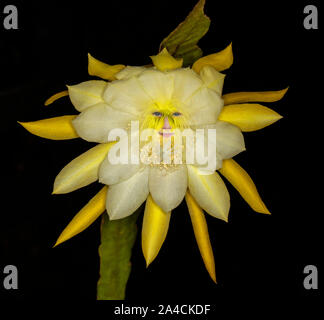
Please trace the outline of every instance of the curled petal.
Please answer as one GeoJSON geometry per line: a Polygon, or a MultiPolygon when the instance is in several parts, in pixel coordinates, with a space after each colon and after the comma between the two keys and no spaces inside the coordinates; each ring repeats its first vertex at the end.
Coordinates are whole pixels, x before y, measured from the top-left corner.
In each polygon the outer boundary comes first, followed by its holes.
{"type": "Polygon", "coordinates": [[[100,144],[92,148],[79,156],[66,165],[57,176],[55,180],[53,190],[53,194],[62,194],[71,192],[87,185],[98,180],[98,175],[99,167],[101,163],[104,159],[113,143],[107,144],[100,144]]]}
{"type": "Polygon", "coordinates": [[[201,208],[211,215],[215,217],[223,220],[227,222],[230,205],[230,199],[229,194],[225,185],[219,175],[215,172],[212,174],[200,174],[199,168],[194,166],[188,165],[188,182],[189,190],[191,194],[201,208]]]}
{"type": "Polygon", "coordinates": [[[88,55],[88,71],[89,75],[91,75],[99,77],[106,80],[112,80],[110,81],[116,80],[115,75],[122,70],[126,66],[122,65],[110,65],[102,62],[96,59],[89,54],[88,55]]]}
{"type": "Polygon", "coordinates": [[[155,259],[159,252],[161,248],[166,237],[168,231],[171,214],[171,212],[165,212],[155,203],[150,194],[147,199],[145,208],[142,229],[142,249],[146,262],[147,267],[155,259]]]}
{"type": "Polygon", "coordinates": [[[236,162],[233,159],[223,160],[223,167],[219,170],[224,177],[234,186],[244,199],[251,207],[254,211],[266,214],[271,214],[263,202],[261,198],[253,181],[246,171],[236,162]]]}
{"type": "Polygon", "coordinates": [[[202,210],[196,202],[189,192],[187,192],[185,197],[189,212],[196,240],[203,260],[206,268],[212,280],[216,283],[216,278],[214,257],[209,235],[206,219],[202,210]]]}
{"type": "Polygon", "coordinates": [[[107,200],[106,205],[107,211],[111,220],[115,220],[124,218],[130,215],[136,211],[146,199],[149,193],[148,184],[148,178],[149,170],[147,167],[141,170],[140,170],[129,179],[117,184],[115,184],[109,187],[107,195],[107,200]]]}
{"type": "Polygon", "coordinates": [[[107,186],[105,186],[80,210],[63,231],[60,235],[54,246],[54,247],[68,240],[81,232],[87,228],[105,211],[105,207],[107,191],[107,186]]]}
{"type": "Polygon", "coordinates": [[[77,138],[79,137],[72,124],[72,120],[76,118],[76,115],[67,115],[65,116],[50,118],[32,122],[17,122],[20,124],[28,131],[33,134],[43,138],[54,140],[65,140],[77,138]]]}
{"type": "Polygon", "coordinates": [[[228,69],[233,63],[233,59],[232,44],[231,44],[223,50],[217,53],[205,56],[199,59],[193,64],[192,69],[199,74],[199,73],[203,66],[209,65],[213,67],[218,71],[222,71],[228,69]]]}
{"type": "Polygon", "coordinates": [[[117,128],[126,130],[132,119],[136,119],[131,114],[120,111],[113,108],[104,103],[100,103],[87,109],[76,117],[72,122],[75,129],[81,138],[90,142],[94,142],[103,143],[108,142],[108,135],[111,130],[117,128]]]}
{"type": "Polygon", "coordinates": [[[230,93],[223,95],[224,103],[226,105],[241,103],[252,102],[274,102],[279,100],[282,99],[288,90],[288,88],[285,89],[276,91],[253,92],[240,92],[230,93]]]}
{"type": "Polygon", "coordinates": [[[90,107],[99,103],[103,103],[103,93],[107,85],[106,81],[98,80],[87,81],[73,86],[68,86],[68,90],[71,102],[77,110],[81,112],[90,107]]]}
{"type": "Polygon", "coordinates": [[[263,128],[272,124],[283,117],[277,113],[273,110],[259,104],[232,104],[224,107],[219,116],[219,120],[229,122],[239,127],[243,132],[247,132],[259,130],[263,128]]]}
{"type": "Polygon", "coordinates": [[[151,58],[153,63],[156,68],[162,71],[171,70],[179,68],[181,68],[183,63],[183,59],[176,59],[171,55],[169,54],[168,50],[165,48],[157,55],[149,57],[151,58]]]}
{"type": "Polygon", "coordinates": [[[47,106],[51,104],[57,100],[65,96],[68,96],[69,94],[68,90],[64,90],[64,91],[59,92],[53,95],[45,101],[44,105],[47,106]]]}
{"type": "Polygon", "coordinates": [[[175,208],[180,204],[184,197],[187,189],[187,169],[185,165],[178,165],[174,168],[169,168],[165,169],[158,166],[154,166],[150,168],[149,183],[149,187],[150,193],[152,197],[156,203],[163,211],[168,212],[175,208]]]}
{"type": "Polygon", "coordinates": [[[210,88],[215,91],[219,94],[221,95],[222,94],[224,79],[225,79],[225,75],[219,72],[213,67],[209,65],[205,65],[207,66],[202,67],[200,71],[200,76],[207,87],[210,88]]]}

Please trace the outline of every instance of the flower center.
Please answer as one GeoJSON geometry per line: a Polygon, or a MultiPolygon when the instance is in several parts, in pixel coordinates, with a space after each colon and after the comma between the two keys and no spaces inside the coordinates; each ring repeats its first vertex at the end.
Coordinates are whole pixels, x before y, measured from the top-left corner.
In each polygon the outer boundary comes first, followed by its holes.
{"type": "Polygon", "coordinates": [[[173,167],[179,163],[179,157],[182,158],[183,146],[176,143],[178,132],[183,130],[188,127],[185,115],[174,107],[174,104],[170,103],[162,105],[155,102],[149,109],[144,117],[141,127],[141,130],[149,129],[153,129],[155,133],[150,140],[150,142],[141,147],[145,161],[151,162],[151,165],[157,165],[165,170],[170,167],[173,167]]]}

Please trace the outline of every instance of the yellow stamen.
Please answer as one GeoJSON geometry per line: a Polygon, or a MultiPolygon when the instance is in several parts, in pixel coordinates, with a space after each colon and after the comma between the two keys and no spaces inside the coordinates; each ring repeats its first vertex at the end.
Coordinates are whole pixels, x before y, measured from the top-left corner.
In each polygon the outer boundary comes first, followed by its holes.
{"type": "Polygon", "coordinates": [[[251,92],[240,92],[230,93],[223,95],[224,105],[237,104],[235,103],[257,102],[274,102],[279,100],[282,99],[288,90],[288,88],[285,89],[276,91],[251,92]]]}
{"type": "Polygon", "coordinates": [[[169,54],[168,50],[165,48],[157,55],[149,57],[151,58],[154,65],[158,69],[162,71],[177,69],[177,68],[181,68],[183,63],[183,59],[176,59],[171,55],[169,54]]]}
{"type": "Polygon", "coordinates": [[[254,211],[265,214],[271,214],[263,202],[252,179],[244,169],[236,162],[233,159],[223,160],[222,168],[219,170],[224,177],[234,186],[244,199],[251,207],[254,211]]]}
{"type": "Polygon", "coordinates": [[[106,202],[106,198],[108,187],[104,186],[87,204],[87,205],[82,208],[63,231],[60,235],[54,246],[55,247],[60,244],[68,240],[84,230],[88,227],[105,211],[106,207],[105,208],[106,202]]]}
{"type": "Polygon", "coordinates": [[[168,230],[170,220],[171,212],[166,213],[155,203],[150,194],[146,201],[146,205],[144,215],[142,230],[142,249],[146,262],[147,268],[158,254],[166,237],[168,230]]]}
{"type": "Polygon", "coordinates": [[[116,80],[115,75],[123,69],[126,67],[123,65],[110,65],[102,62],[96,59],[89,54],[88,55],[88,71],[89,75],[97,76],[103,79],[108,80],[112,80],[110,81],[116,80]]]}
{"type": "Polygon", "coordinates": [[[65,96],[68,96],[69,95],[68,90],[63,90],[65,91],[62,91],[53,95],[45,101],[44,105],[47,106],[51,104],[57,100],[65,96]]]}
{"type": "Polygon", "coordinates": [[[222,71],[227,69],[233,64],[233,60],[232,43],[230,45],[220,52],[205,56],[199,59],[193,64],[192,69],[199,74],[200,71],[203,66],[209,65],[213,67],[218,71],[222,71]]]}
{"type": "Polygon", "coordinates": [[[217,283],[216,280],[215,265],[213,252],[212,247],[210,241],[208,229],[206,221],[204,214],[202,210],[196,202],[189,192],[187,192],[185,197],[189,212],[194,231],[195,236],[200,252],[206,268],[210,276],[215,283],[217,283]]]}
{"type": "Polygon", "coordinates": [[[28,131],[33,134],[43,138],[54,140],[65,140],[77,138],[79,137],[72,124],[72,120],[76,118],[77,115],[67,115],[65,116],[50,118],[32,122],[17,122],[20,124],[28,131]]]}
{"type": "Polygon", "coordinates": [[[259,130],[263,128],[272,124],[282,118],[282,116],[271,109],[259,104],[234,104],[232,105],[225,106],[219,116],[219,120],[229,122],[239,127],[243,132],[247,132],[259,130]]]}

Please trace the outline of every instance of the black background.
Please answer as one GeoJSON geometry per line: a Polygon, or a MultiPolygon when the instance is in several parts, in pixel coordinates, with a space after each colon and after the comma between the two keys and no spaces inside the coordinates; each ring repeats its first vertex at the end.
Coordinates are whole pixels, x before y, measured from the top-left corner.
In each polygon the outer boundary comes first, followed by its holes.
{"type": "MultiPolygon", "coordinates": [[[[302,299],[306,305],[320,296],[320,290],[306,291],[303,286],[303,268],[311,263],[317,266],[321,277],[322,233],[321,217],[324,211],[318,204],[322,197],[322,113],[323,56],[321,22],[322,7],[312,0],[319,10],[319,30],[304,30],[303,25],[303,8],[308,2],[243,2],[208,0],[205,11],[212,21],[209,32],[199,43],[205,54],[217,52],[233,42],[234,64],[226,73],[224,92],[290,89],[283,100],[267,105],[283,115],[284,119],[260,131],[245,134],[247,150],[235,158],[249,173],[254,180],[263,199],[273,214],[268,216],[253,212],[232,186],[228,185],[231,196],[229,224],[207,216],[208,224],[216,262],[218,285],[213,284],[206,272],[196,244],[185,204],[173,211],[168,236],[157,258],[147,270],[141,250],[139,233],[133,252],[132,271],[125,296],[129,302],[146,303],[188,302],[217,304],[221,301],[247,300],[252,305],[257,299],[265,301],[271,309],[275,300],[302,299]]],[[[33,136],[18,125],[16,121],[31,121],[76,112],[66,97],[45,108],[43,103],[50,95],[64,89],[66,84],[74,84],[87,80],[87,53],[110,64],[144,65],[150,62],[149,56],[157,53],[160,41],[182,21],[197,1],[93,1],[60,3],[56,1],[38,3],[34,1],[0,3],[0,22],[4,17],[2,11],[5,4],[16,4],[19,12],[19,30],[5,30],[0,24],[0,123],[1,145],[0,276],[0,300],[95,300],[99,263],[98,252],[100,219],[84,232],[55,249],[51,248],[60,233],[76,213],[101,188],[98,183],[66,195],[51,195],[54,178],[61,168],[92,145],[82,140],[52,141],[33,136]],[[16,265],[19,272],[19,289],[8,291],[1,288],[3,267],[9,264],[16,265]]],[[[141,217],[138,222],[140,231],[141,217]]]]}

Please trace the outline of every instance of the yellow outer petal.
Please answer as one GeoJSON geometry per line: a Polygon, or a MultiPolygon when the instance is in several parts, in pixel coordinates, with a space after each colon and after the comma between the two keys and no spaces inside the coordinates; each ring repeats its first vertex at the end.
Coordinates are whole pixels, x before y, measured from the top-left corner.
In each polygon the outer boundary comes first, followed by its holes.
{"type": "Polygon", "coordinates": [[[251,92],[240,92],[230,93],[223,95],[224,105],[234,104],[238,103],[255,102],[274,102],[279,100],[282,99],[288,90],[288,88],[285,89],[276,91],[251,92]]]}
{"type": "Polygon", "coordinates": [[[41,137],[53,140],[65,140],[77,138],[79,137],[72,124],[72,120],[76,118],[76,115],[67,115],[65,116],[50,118],[32,122],[17,122],[20,124],[28,131],[33,134],[41,137]]]}
{"type": "Polygon", "coordinates": [[[116,80],[115,75],[116,74],[126,67],[123,65],[109,65],[98,60],[93,57],[89,54],[88,55],[88,71],[89,75],[97,76],[103,79],[108,80],[112,80],[110,81],[116,80]]]}
{"type": "Polygon", "coordinates": [[[209,235],[208,229],[205,217],[203,212],[189,192],[188,191],[185,197],[189,212],[193,227],[196,240],[203,260],[206,268],[210,276],[215,283],[217,283],[216,278],[214,257],[209,235]]]}
{"type": "Polygon", "coordinates": [[[166,237],[168,231],[171,214],[171,212],[166,213],[155,203],[150,194],[146,201],[146,205],[144,215],[142,230],[142,249],[146,262],[147,268],[158,254],[166,237]]]}
{"type": "Polygon", "coordinates": [[[59,92],[53,95],[45,101],[44,105],[47,106],[51,104],[57,100],[65,96],[68,96],[69,94],[68,90],[64,90],[64,91],[59,92]]]}
{"type": "Polygon", "coordinates": [[[266,214],[271,214],[263,202],[261,198],[253,181],[246,171],[236,162],[233,159],[223,160],[223,167],[219,170],[224,177],[234,186],[244,199],[251,207],[254,211],[266,214]]]}
{"type": "Polygon", "coordinates": [[[98,180],[99,167],[102,162],[106,156],[110,148],[114,143],[109,143],[105,144],[99,144],[86,152],[82,154],[73,160],[63,168],[57,176],[54,183],[53,194],[62,194],[71,192],[87,185],[98,180]]]}
{"type": "Polygon", "coordinates": [[[151,58],[154,65],[158,69],[162,71],[169,70],[178,69],[176,68],[181,68],[183,63],[183,59],[176,59],[171,55],[169,53],[165,47],[158,55],[153,56],[149,57],[151,58]]]}
{"type": "Polygon", "coordinates": [[[272,124],[283,117],[277,113],[273,110],[259,104],[232,104],[224,107],[219,116],[219,120],[225,121],[233,124],[237,126],[244,132],[256,131],[272,124]]]}
{"type": "Polygon", "coordinates": [[[84,230],[88,227],[105,211],[105,207],[107,191],[108,187],[106,185],[80,210],[63,231],[60,235],[54,246],[54,247],[68,240],[84,230]]]}
{"type": "Polygon", "coordinates": [[[220,52],[205,56],[199,59],[193,64],[192,69],[198,73],[198,75],[202,67],[208,65],[212,66],[218,71],[222,71],[227,69],[233,64],[233,60],[232,43],[230,45],[220,52]]]}

